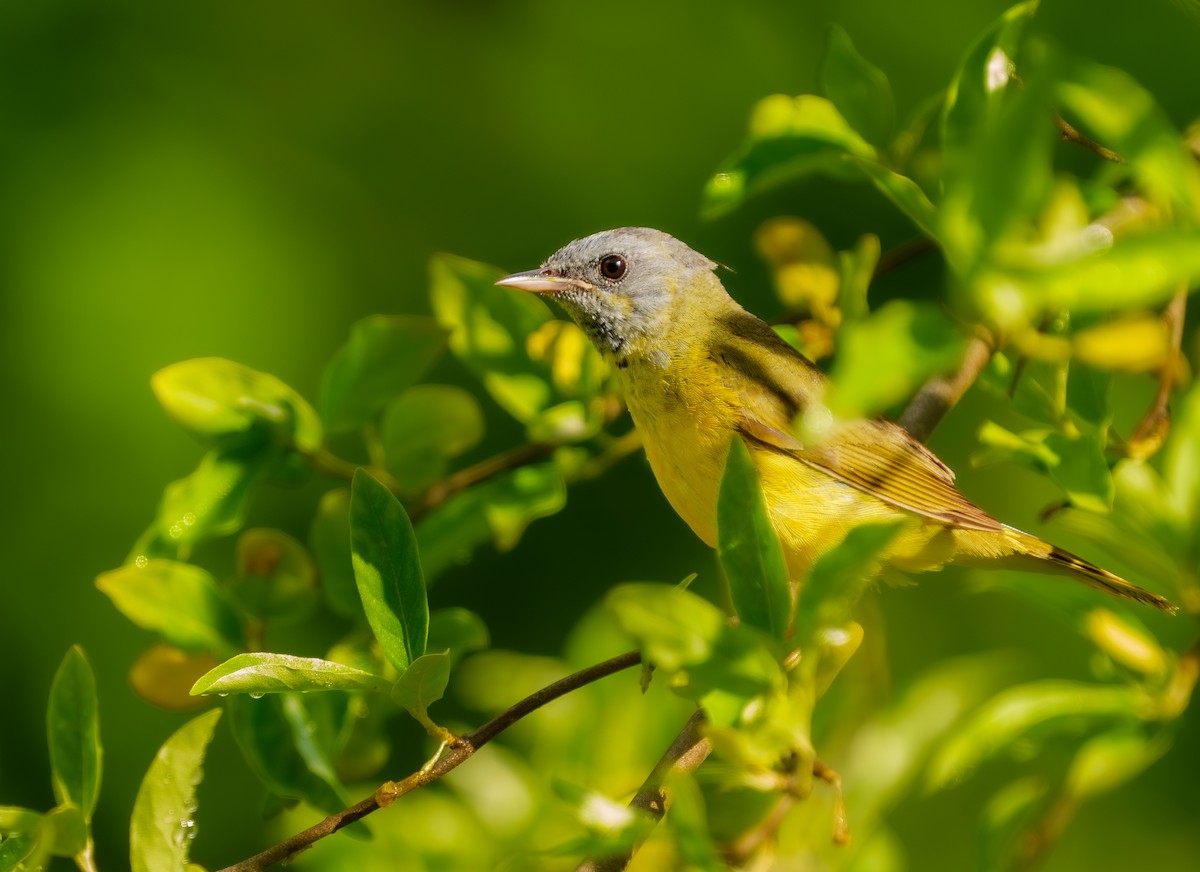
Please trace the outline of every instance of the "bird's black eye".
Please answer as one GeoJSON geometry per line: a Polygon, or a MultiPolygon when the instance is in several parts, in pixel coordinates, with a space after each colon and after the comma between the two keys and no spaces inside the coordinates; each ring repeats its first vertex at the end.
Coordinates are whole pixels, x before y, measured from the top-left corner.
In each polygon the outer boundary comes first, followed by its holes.
{"type": "Polygon", "coordinates": [[[622,256],[615,254],[610,254],[601,259],[599,266],[600,272],[603,277],[611,281],[618,281],[625,275],[627,268],[626,260],[622,256]]]}

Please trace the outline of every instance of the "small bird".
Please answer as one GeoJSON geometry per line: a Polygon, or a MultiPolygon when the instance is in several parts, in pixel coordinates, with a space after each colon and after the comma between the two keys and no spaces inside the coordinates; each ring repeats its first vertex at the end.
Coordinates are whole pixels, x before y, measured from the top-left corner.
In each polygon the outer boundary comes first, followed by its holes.
{"type": "Polygon", "coordinates": [[[1041,539],[998,522],[955,489],[953,472],[922,444],[887,419],[836,422],[823,439],[804,445],[794,433],[792,423],[806,408],[821,402],[827,379],[817,367],[731,298],[714,272],[718,265],[668,234],[650,228],[620,228],[573,241],[549,257],[540,268],[504,277],[496,284],[549,296],[562,306],[617,371],[625,399],[659,485],[673,508],[705,544],[717,546],[717,496],[731,439],[743,438],[758,472],[769,517],[780,539],[792,578],[802,579],[815,560],[860,523],[911,520],[888,548],[885,564],[905,572],[937,569],[946,563],[995,564],[1070,576],[1104,592],[1173,612],[1172,603],[1041,539]]]}

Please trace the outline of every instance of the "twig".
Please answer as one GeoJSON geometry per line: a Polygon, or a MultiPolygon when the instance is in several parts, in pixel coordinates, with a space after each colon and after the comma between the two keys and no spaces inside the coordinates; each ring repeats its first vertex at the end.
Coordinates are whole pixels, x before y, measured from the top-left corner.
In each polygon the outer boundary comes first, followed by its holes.
{"type": "MultiPolygon", "coordinates": [[[[712,749],[711,741],[702,732],[706,719],[703,710],[697,710],[687,722],[629,803],[629,807],[643,810],[657,820],[663,817],[670,805],[670,797],[662,786],[671,772],[692,772],[706,759],[712,749]]],[[[622,872],[631,860],[635,847],[621,854],[602,858],[586,860],[576,868],[576,872],[622,872]]]]}
{"type": "Polygon", "coordinates": [[[482,747],[510,726],[552,700],[607,676],[639,664],[642,656],[636,651],[630,651],[567,676],[526,697],[472,732],[464,736],[428,764],[399,782],[391,781],[385,783],[370,797],[345,810],[329,816],[314,826],[246,860],[228,867],[220,872],[256,872],[290,859],[313,844],[381,808],[387,807],[400,797],[442,777],[463,763],[482,747]]]}
{"type": "Polygon", "coordinates": [[[1170,344],[1169,351],[1158,374],[1158,386],[1152,405],[1135,429],[1128,441],[1125,450],[1127,455],[1135,459],[1145,459],[1154,454],[1163,445],[1170,428],[1170,418],[1168,406],[1171,393],[1179,375],[1180,357],[1187,300],[1187,287],[1178,291],[1163,311],[1162,318],[1168,329],[1170,344]]]}
{"type": "Polygon", "coordinates": [[[452,474],[429,488],[418,502],[408,508],[410,519],[415,522],[460,492],[474,485],[482,483],[504,472],[530,464],[547,456],[561,446],[557,443],[533,442],[501,453],[452,474]]]}
{"type": "Polygon", "coordinates": [[[938,246],[937,242],[931,237],[920,237],[916,239],[885,252],[879,259],[871,277],[876,278],[894,269],[923,254],[937,250],[938,246]]]}
{"type": "Polygon", "coordinates": [[[1097,143],[1079,131],[1060,116],[1055,116],[1061,139],[1081,146],[1109,161],[1120,163],[1124,162],[1123,158],[1117,153],[1097,143]]]}
{"type": "Polygon", "coordinates": [[[957,370],[952,375],[935,377],[925,384],[910,402],[900,417],[898,423],[920,442],[925,442],[939,421],[961,398],[977,378],[990,359],[993,352],[992,343],[977,335],[969,340],[964,351],[963,358],[957,370]]]}

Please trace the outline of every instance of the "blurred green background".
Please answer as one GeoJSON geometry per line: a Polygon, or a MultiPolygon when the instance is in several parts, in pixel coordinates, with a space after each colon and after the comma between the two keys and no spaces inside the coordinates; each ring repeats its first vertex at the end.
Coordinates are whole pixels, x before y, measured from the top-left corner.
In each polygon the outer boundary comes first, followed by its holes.
{"type": "MultiPolygon", "coordinates": [[[[881,235],[885,251],[916,234],[866,189],[810,180],[712,224],[696,215],[702,183],[741,139],[751,105],[766,94],[812,92],[826,25],[836,20],[891,78],[901,116],[946,83],[969,44],[1007,4],[950,0],[750,3],[360,2],[152,3],[145,0],[51,0],[0,4],[0,372],[3,383],[3,593],[0,622],[4,677],[0,731],[0,804],[51,807],[42,713],[53,672],[70,643],[84,645],[99,675],[106,778],[96,825],[100,867],[121,868],[132,795],[156,747],[186,717],[157,711],[134,696],[124,676],[150,637],[130,625],[92,585],[95,574],[118,565],[150,517],[163,485],[192,469],[200,451],[158,408],[147,386],[152,371],[184,358],[219,354],[271,373],[313,398],[321,368],[355,321],[369,313],[428,312],[426,264],[432,252],[449,251],[514,270],[529,268],[571,238],[616,225],[650,225],[669,231],[736,271],[726,283],[747,307],[771,314],[770,284],[750,242],[757,223],[777,213],[802,214],[843,248],[866,231],[881,235]]],[[[671,512],[639,456],[600,480],[573,488],[565,513],[534,525],[514,553],[483,556],[432,591],[434,605],[462,604],[484,614],[498,646],[555,654],[574,620],[611,584],[630,579],[676,580],[694,569],[712,578],[716,562],[671,512]]],[[[915,589],[879,591],[896,686],[943,657],[1000,647],[1024,649],[1034,675],[1086,676],[1087,643],[1019,598],[999,592],[971,593],[963,574],[945,573],[915,589]]],[[[1045,868],[1193,868],[1179,859],[1200,856],[1200,735],[1193,718],[1167,758],[1132,785],[1086,808],[1045,868]]],[[[1037,23],[1059,40],[1128,70],[1152,90],[1181,127],[1196,113],[1200,36],[1194,4],[1161,0],[1139,5],[1046,0],[1037,23]]],[[[986,786],[944,793],[904,807],[895,822],[916,869],[967,869],[973,862],[971,835],[986,786]]],[[[240,759],[221,733],[202,794],[197,861],[217,866],[263,847],[254,809],[205,798],[237,795],[240,759]]],[[[1050,498],[1020,471],[965,469],[977,401],[969,399],[934,439],[969,494],[1010,521],[1029,524],[1050,498]]],[[[302,538],[317,483],[302,491],[273,490],[255,504],[249,524],[279,526],[302,538]]],[[[924,263],[881,288],[921,294],[940,281],[936,263],[924,263]]],[[[520,433],[495,409],[487,450],[513,445],[520,433]]],[[[433,380],[471,382],[446,360],[433,380]]]]}

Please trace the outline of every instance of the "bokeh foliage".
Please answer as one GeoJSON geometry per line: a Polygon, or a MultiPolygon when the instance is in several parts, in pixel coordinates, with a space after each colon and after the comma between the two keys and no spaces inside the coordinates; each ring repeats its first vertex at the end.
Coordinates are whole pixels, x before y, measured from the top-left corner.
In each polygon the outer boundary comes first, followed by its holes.
{"type": "MultiPolygon", "coordinates": [[[[898,410],[923,380],[955,364],[966,325],[979,323],[1002,342],[967,404],[978,425],[961,435],[959,459],[1026,469],[1032,496],[996,485],[995,503],[1056,510],[1048,531],[1110,552],[1114,568],[1180,602],[1186,617],[1170,623],[1059,583],[994,576],[1026,596],[1016,617],[1055,637],[1051,645],[999,624],[952,662],[911,664],[925,626],[954,621],[969,597],[918,614],[861,590],[865,570],[892,530],[865,528],[818,565],[795,604],[780,592],[776,554],[756,515],[723,514],[721,556],[728,596],[710,559],[678,549],[619,562],[606,527],[617,510],[587,510],[620,471],[609,468],[636,448],[603,365],[579,332],[536,299],[490,285],[503,270],[459,257],[434,256],[420,313],[346,319],[344,344],[304,365],[314,401],[273,375],[223,357],[195,357],[162,367],[150,382],[165,411],[203,444],[190,473],[164,489],[155,515],[121,567],[101,573],[96,585],[129,620],[159,637],[134,661],[107,663],[149,701],[169,710],[205,704],[186,689],[221,695],[237,750],[220,760],[243,821],[303,803],[265,828],[281,836],[417,765],[433,748],[404,723],[406,711],[431,734],[473,723],[565,673],[636,642],[659,667],[644,697],[632,676],[593,687],[521,725],[439,786],[405,798],[404,826],[372,822],[373,840],[336,837],[300,860],[311,868],[361,868],[400,851],[431,868],[564,867],[572,856],[644,836],[647,828],[621,804],[698,700],[710,711],[716,759],[675,786],[676,810],[640,855],[642,868],[723,868],[726,860],[776,855],[849,868],[933,868],[922,837],[934,828],[949,867],[1012,868],[1066,831],[1065,856],[1090,856],[1069,837],[1093,826],[1083,802],[1116,803],[1139,784],[1152,791],[1173,782],[1161,757],[1187,761],[1197,742],[1183,717],[1195,682],[1199,402],[1158,309],[1196,283],[1200,176],[1181,127],[1138,80],[1041,22],[1063,13],[1027,3],[1006,12],[965,55],[947,90],[922,103],[892,86],[897,70],[867,60],[844,28],[830,30],[808,94],[765,97],[754,110],[745,139],[705,188],[707,214],[811,213],[799,192],[829,184],[867,217],[825,225],[782,216],[752,234],[775,284],[783,334],[830,367],[832,410],[845,416],[898,410]],[[553,590],[569,583],[582,557],[612,590],[590,589],[551,652],[522,645],[530,623],[563,623],[554,598],[526,594],[506,555],[574,511],[585,519],[556,556],[553,590]],[[871,281],[884,247],[873,233],[896,223],[941,251],[944,294],[904,285],[904,265],[871,281]],[[854,844],[835,846],[831,792],[807,779],[813,753],[841,772],[854,844]],[[1163,372],[1178,388],[1170,437],[1137,426],[1163,372]],[[1118,165],[1057,139],[1056,113],[1125,159],[1118,165]],[[464,577],[500,586],[511,608],[483,619],[464,577]],[[939,796],[966,808],[961,840],[927,822],[945,810],[939,796]],[[1031,669],[1012,648],[1065,651],[1065,665],[1031,669]],[[696,589],[624,579],[702,570],[696,589]],[[245,802],[251,777],[265,798],[245,802]]],[[[52,684],[48,722],[54,810],[4,807],[0,863],[56,855],[91,863],[101,743],[92,669],[74,648],[52,684]]],[[[164,868],[189,855],[200,767],[218,716],[215,709],[177,729],[152,764],[132,809],[133,867],[164,868]]],[[[1185,869],[1196,837],[1148,812],[1130,839],[1185,869]]],[[[208,828],[193,850],[209,864],[233,860],[220,830],[208,828]]],[[[721,499],[753,502],[753,476],[734,462],[721,499]]],[[[519,247],[535,258],[560,241],[558,232],[519,247]]],[[[452,243],[455,250],[510,259],[510,251],[452,243]]],[[[113,809],[108,827],[129,831],[129,811],[113,809]]],[[[637,500],[619,487],[610,507],[637,500]]]]}

